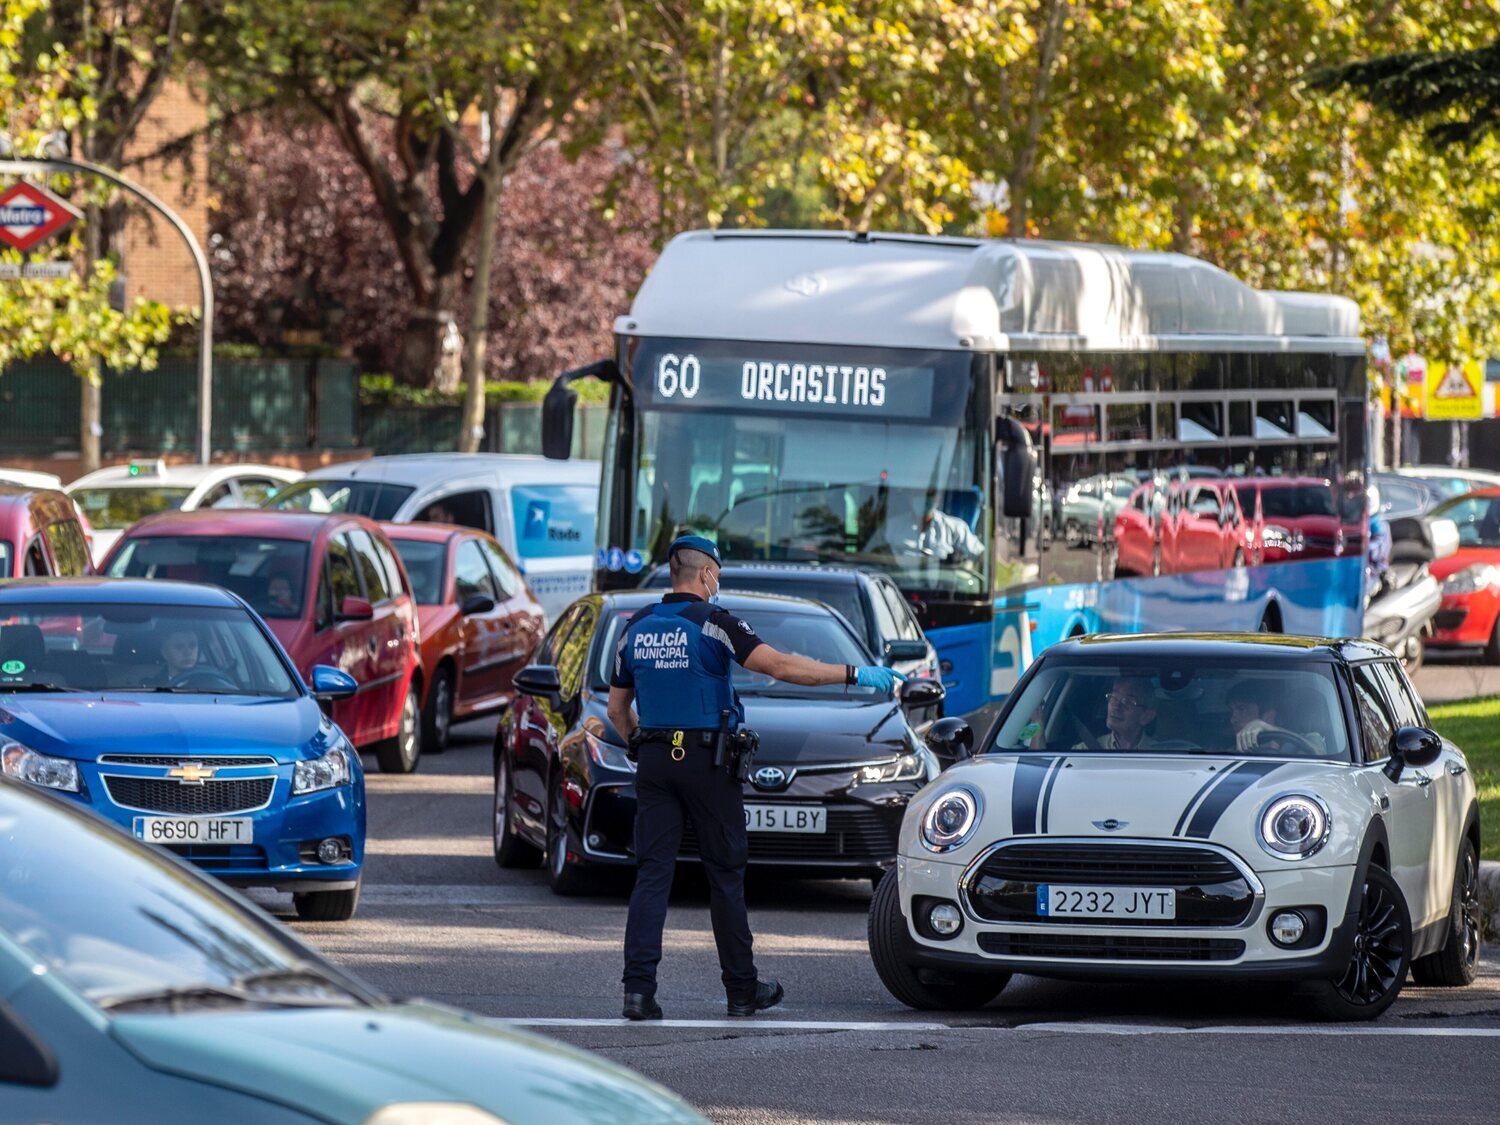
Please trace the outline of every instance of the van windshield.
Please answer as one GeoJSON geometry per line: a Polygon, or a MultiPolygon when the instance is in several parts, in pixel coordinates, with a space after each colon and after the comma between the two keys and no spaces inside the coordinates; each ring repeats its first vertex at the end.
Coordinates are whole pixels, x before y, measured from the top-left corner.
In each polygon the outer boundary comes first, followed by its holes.
{"type": "Polygon", "coordinates": [[[402,505],[415,491],[414,487],[375,481],[337,480],[304,480],[288,486],[269,498],[262,506],[271,510],[293,510],[323,513],[356,513],[377,520],[391,520],[402,505]]]}

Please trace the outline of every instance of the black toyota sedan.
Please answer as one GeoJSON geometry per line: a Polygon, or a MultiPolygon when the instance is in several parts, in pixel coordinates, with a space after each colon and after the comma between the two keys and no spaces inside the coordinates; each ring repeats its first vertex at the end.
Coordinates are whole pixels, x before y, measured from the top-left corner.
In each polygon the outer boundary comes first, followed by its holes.
{"type": "MultiPolygon", "coordinates": [[[[735,666],[735,685],[761,744],[745,799],[750,863],[796,869],[802,874],[876,878],[894,862],[899,828],[907,800],[947,765],[930,750],[908,719],[908,711],[931,713],[943,690],[935,679],[904,683],[898,701],[871,689],[783,684],[735,666]]],[[[503,867],[534,866],[545,859],[551,887],[561,895],[589,889],[591,869],[633,865],[634,767],[606,713],[609,665],[624,625],[635,612],[660,598],[650,592],[586,595],[564,612],[515,681],[519,695],[498,726],[494,751],[493,839],[496,862],[503,867]]],[[[819,603],[785,597],[725,594],[723,607],[745,619],[773,647],[830,663],[869,664],[872,656],[840,615],[819,603]]],[[[680,850],[685,862],[698,859],[695,830],[689,823],[680,850]]]]}

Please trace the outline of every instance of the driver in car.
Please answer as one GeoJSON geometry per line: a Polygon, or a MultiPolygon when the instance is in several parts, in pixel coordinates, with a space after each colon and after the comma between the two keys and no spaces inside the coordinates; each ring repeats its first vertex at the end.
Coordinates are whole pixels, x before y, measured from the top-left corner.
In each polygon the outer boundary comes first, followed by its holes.
{"type": "Polygon", "coordinates": [[[1077,743],[1075,750],[1095,749],[1132,751],[1153,749],[1157,744],[1145,731],[1157,715],[1151,681],[1143,677],[1120,676],[1115,678],[1106,697],[1107,704],[1106,719],[1107,733],[1097,739],[1097,746],[1092,746],[1087,742],[1077,743]]]}
{"type": "Polygon", "coordinates": [[[196,668],[199,663],[199,639],[195,630],[186,626],[175,626],[167,628],[160,641],[159,652],[166,666],[161,676],[163,682],[169,684],[196,668]]]}
{"type": "Polygon", "coordinates": [[[1240,753],[1249,754],[1261,749],[1276,751],[1296,748],[1296,743],[1306,743],[1321,752],[1324,740],[1316,733],[1301,734],[1276,724],[1277,714],[1274,694],[1269,684],[1252,680],[1243,680],[1233,686],[1226,695],[1236,748],[1240,753]],[[1290,736],[1285,742],[1273,738],[1277,733],[1290,736]]]}

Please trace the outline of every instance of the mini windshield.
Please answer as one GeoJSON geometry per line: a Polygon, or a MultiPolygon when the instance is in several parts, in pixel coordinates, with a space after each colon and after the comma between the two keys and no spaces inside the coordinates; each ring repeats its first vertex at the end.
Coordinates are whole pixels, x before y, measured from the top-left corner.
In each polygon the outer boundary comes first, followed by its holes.
{"type": "Polygon", "coordinates": [[[1430,518],[1445,518],[1454,521],[1458,528],[1460,545],[1471,547],[1500,547],[1500,498],[1476,495],[1470,495],[1445,503],[1432,512],[1430,518]]]}
{"type": "MultiPolygon", "coordinates": [[[[0,931],[76,992],[102,1007],[126,1010],[125,999],[172,991],[182,999],[201,1000],[193,989],[211,990],[220,1004],[234,1001],[234,992],[250,1002],[273,1004],[294,985],[298,1006],[320,1000],[343,1005],[361,997],[353,983],[290,935],[281,932],[223,893],[147,847],[131,843],[113,826],[50,800],[17,792],[14,786],[0,785],[0,931]]],[[[160,1013],[187,1009],[190,1004],[153,1004],[160,1013]]]]}
{"type": "MultiPolygon", "coordinates": [[[[827,663],[861,665],[870,663],[870,657],[846,626],[826,612],[812,613],[757,608],[740,614],[763,641],[780,651],[794,653],[827,663]]],[[[810,686],[782,683],[734,664],[732,670],[733,685],[741,696],[770,695],[791,698],[822,699],[856,699],[863,702],[876,697],[873,689],[832,685],[810,686]]],[[[623,627],[635,611],[618,613],[608,624],[595,671],[595,688],[602,691],[607,685],[612,661],[623,627]]]]}
{"type": "Polygon", "coordinates": [[[347,512],[364,515],[376,520],[390,520],[415,489],[411,487],[375,481],[337,480],[304,480],[288,486],[269,498],[261,507],[274,510],[302,510],[323,513],[338,513],[347,512]]]}
{"type": "Polygon", "coordinates": [[[196,535],[126,538],[109,564],[108,574],[113,577],[165,578],[214,584],[238,594],[265,617],[300,618],[306,589],[308,546],[304,541],[245,537],[196,535]]]}
{"type": "Polygon", "coordinates": [[[88,488],[75,490],[69,494],[87,517],[92,527],[98,530],[123,530],[144,517],[166,511],[179,509],[191,493],[192,488],[129,486],[114,488],[88,488]]]}
{"type": "Polygon", "coordinates": [[[1329,665],[1309,663],[1290,667],[1283,661],[1173,661],[1165,664],[1146,658],[1125,664],[1106,661],[1057,661],[1044,664],[1011,706],[987,750],[991,752],[1116,752],[1310,758],[1350,761],[1350,751],[1335,683],[1329,665]]]}
{"type": "Polygon", "coordinates": [[[289,671],[250,614],[238,608],[77,603],[65,604],[0,604],[0,699],[9,693],[58,691],[137,692],[293,697],[299,693],[289,671]]]}
{"type": "Polygon", "coordinates": [[[442,603],[446,547],[445,543],[392,538],[392,542],[408,574],[414,599],[420,605],[436,605],[442,603]]]}

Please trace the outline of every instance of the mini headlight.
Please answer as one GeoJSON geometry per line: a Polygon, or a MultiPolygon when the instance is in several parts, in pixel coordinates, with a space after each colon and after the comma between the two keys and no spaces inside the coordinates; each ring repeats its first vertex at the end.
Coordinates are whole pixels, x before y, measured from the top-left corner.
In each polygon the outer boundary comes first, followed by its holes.
{"type": "Polygon", "coordinates": [[[408,1102],[386,1106],[365,1119],[364,1125],[505,1125],[504,1120],[478,1107],[466,1103],[446,1102],[408,1102]]]}
{"type": "Polygon", "coordinates": [[[1264,849],[1278,858],[1293,860],[1306,858],[1319,850],[1326,841],[1331,825],[1331,817],[1324,801],[1314,796],[1303,794],[1282,794],[1272,799],[1263,809],[1259,818],[1259,839],[1264,849]]]}
{"type": "Polygon", "coordinates": [[[337,787],[350,782],[352,771],[348,752],[342,747],[335,747],[316,759],[295,762],[292,791],[296,795],[337,787]]]}
{"type": "Polygon", "coordinates": [[[856,772],[855,784],[869,784],[887,782],[922,780],[928,777],[927,764],[923,752],[906,753],[888,762],[860,767],[856,772]]]}
{"type": "Polygon", "coordinates": [[[636,764],[629,759],[625,748],[605,741],[585,731],[585,740],[594,763],[604,767],[620,771],[635,772],[636,764]]]}
{"type": "Polygon", "coordinates": [[[1448,576],[1443,583],[1444,592],[1450,594],[1459,594],[1472,593],[1485,588],[1500,586],[1500,568],[1490,564],[1474,564],[1459,570],[1448,576]]]}
{"type": "Polygon", "coordinates": [[[934,852],[947,852],[962,846],[972,835],[979,821],[980,801],[977,792],[966,787],[955,787],[940,794],[928,807],[922,818],[920,833],[924,845],[934,852]]]}
{"type": "Polygon", "coordinates": [[[11,742],[0,745],[0,771],[6,775],[35,785],[70,792],[78,792],[80,788],[80,779],[77,765],[70,760],[44,755],[18,743],[11,742]]]}

